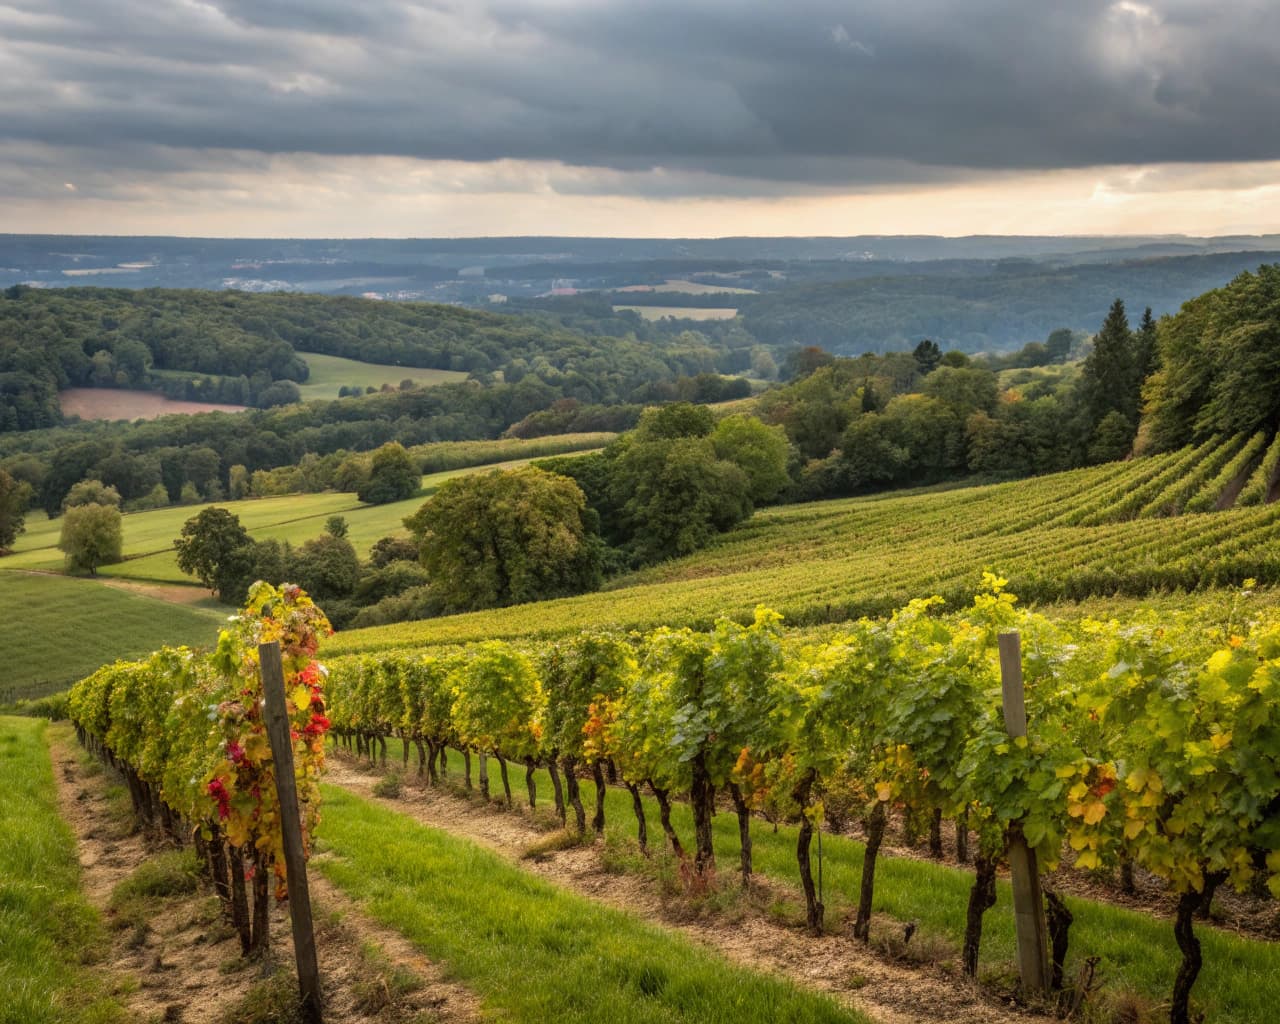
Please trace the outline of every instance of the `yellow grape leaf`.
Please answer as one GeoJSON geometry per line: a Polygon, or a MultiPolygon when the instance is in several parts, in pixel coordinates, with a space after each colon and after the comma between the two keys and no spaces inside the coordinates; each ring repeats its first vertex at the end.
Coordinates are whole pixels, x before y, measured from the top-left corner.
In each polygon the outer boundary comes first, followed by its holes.
{"type": "Polygon", "coordinates": [[[1209,659],[1206,666],[1209,672],[1214,673],[1220,673],[1229,665],[1232,659],[1232,651],[1228,649],[1216,651],[1209,659]]]}
{"type": "Polygon", "coordinates": [[[1266,864],[1269,870],[1276,874],[1280,874],[1280,850],[1273,850],[1267,854],[1266,860],[1266,864]]]}
{"type": "Polygon", "coordinates": [[[1144,829],[1145,823],[1139,819],[1133,818],[1127,820],[1124,829],[1124,835],[1127,840],[1134,840],[1144,829]]]}
{"type": "Polygon", "coordinates": [[[1149,770],[1145,768],[1138,768],[1130,772],[1126,780],[1126,784],[1129,789],[1134,792],[1139,792],[1146,788],[1150,774],[1149,770]]]}
{"type": "Polygon", "coordinates": [[[1089,844],[1090,840],[1086,836],[1074,831],[1069,835],[1069,843],[1073,850],[1079,851],[1083,849],[1089,844]]]}
{"type": "Polygon", "coordinates": [[[1085,850],[1078,855],[1075,862],[1076,867],[1083,870],[1094,869],[1098,868],[1100,863],[1097,852],[1092,850],[1085,850]]]}
{"type": "Polygon", "coordinates": [[[1230,732],[1213,735],[1211,738],[1211,742],[1215,750],[1220,751],[1230,744],[1232,736],[1230,732]]]}
{"type": "Polygon", "coordinates": [[[1085,782],[1081,781],[1072,786],[1068,792],[1068,798],[1073,801],[1078,801],[1082,800],[1089,790],[1089,786],[1085,782]]]}
{"type": "Polygon", "coordinates": [[[1084,817],[1084,822],[1088,825],[1095,825],[1105,816],[1106,810],[1105,804],[1101,801],[1095,801],[1086,806],[1084,817]]]}
{"type": "Polygon", "coordinates": [[[883,802],[889,801],[892,794],[892,789],[889,783],[880,782],[876,784],[875,791],[878,799],[883,802]]]}
{"type": "Polygon", "coordinates": [[[1055,776],[1059,779],[1066,779],[1071,777],[1076,774],[1076,769],[1074,765],[1063,765],[1055,769],[1055,776]]]}
{"type": "Polygon", "coordinates": [[[1026,749],[1028,745],[1028,740],[1026,736],[1019,736],[1014,739],[1014,745],[1020,749],[1026,749]]]}
{"type": "Polygon", "coordinates": [[[310,706],[311,695],[310,691],[305,685],[300,685],[293,690],[290,695],[290,699],[296,709],[301,710],[310,706]]]}

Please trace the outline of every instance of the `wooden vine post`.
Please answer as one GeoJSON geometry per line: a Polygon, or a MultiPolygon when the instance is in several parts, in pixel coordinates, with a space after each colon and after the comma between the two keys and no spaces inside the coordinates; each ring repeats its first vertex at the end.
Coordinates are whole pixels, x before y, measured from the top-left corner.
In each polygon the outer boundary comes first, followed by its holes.
{"type": "MultiPolygon", "coordinates": [[[[1044,897],[1035,852],[1028,845],[1019,827],[1010,828],[1008,852],[1011,876],[1019,970],[1024,996],[1040,995],[1048,991],[1050,979],[1050,960],[1044,897]]],[[[1002,683],[1003,711],[1006,730],[1012,739],[1028,735],[1019,632],[1001,633],[998,638],[1002,683]]]]}
{"type": "Polygon", "coordinates": [[[292,735],[285,700],[283,669],[279,642],[273,641],[258,646],[265,703],[265,717],[272,754],[279,805],[292,931],[303,1016],[307,1024],[322,1024],[321,992],[294,768],[292,735]]]}

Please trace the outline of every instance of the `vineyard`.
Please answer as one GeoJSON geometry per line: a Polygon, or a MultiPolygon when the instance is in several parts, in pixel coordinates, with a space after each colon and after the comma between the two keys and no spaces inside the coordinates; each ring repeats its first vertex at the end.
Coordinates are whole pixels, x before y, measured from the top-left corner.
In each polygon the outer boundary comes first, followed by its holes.
{"type": "MultiPolygon", "coordinates": [[[[435,783],[448,746],[463,751],[466,783],[490,798],[489,757],[497,763],[503,802],[513,803],[510,765],[522,767],[528,803],[537,803],[536,768],[546,768],[558,817],[585,833],[589,821],[577,778],[588,773],[595,784],[590,827],[603,830],[607,773],[629,792],[641,850],[651,842],[641,787],[656,799],[663,841],[706,885],[717,867],[712,840],[718,793],[726,795],[739,824],[738,866],[743,886],[752,879],[752,820],[797,820],[795,857],[810,930],[820,933],[825,912],[812,875],[813,842],[828,799],[862,806],[868,828],[853,935],[865,941],[874,904],[876,862],[890,809],[929,822],[932,851],[940,857],[943,818],[955,819],[959,858],[975,862],[963,947],[963,970],[976,978],[984,914],[995,901],[995,876],[1014,836],[1022,836],[1047,866],[1057,864],[1065,850],[1077,871],[1138,867],[1163,880],[1178,900],[1174,929],[1182,959],[1172,979],[1172,1022],[1185,1024],[1202,957],[1193,917],[1219,886],[1280,888],[1280,616],[1240,607],[1224,622],[1197,616],[1064,626],[1018,608],[1000,580],[988,575],[986,590],[957,618],[939,617],[936,600],[915,600],[885,622],[859,621],[836,638],[817,643],[785,633],[776,614],[760,608],[749,627],[722,620],[709,632],[660,628],[640,638],[593,632],[525,650],[494,640],[466,648],[338,659],[329,666],[332,730],[356,751],[386,762],[388,738],[400,738],[406,765],[413,745],[418,771],[435,783]],[[1028,737],[1011,741],[1000,710],[997,634],[1017,629],[1026,645],[1028,737]],[[686,851],[670,817],[674,798],[686,799],[693,822],[694,848],[686,851]]],[[[1067,987],[1070,911],[1050,894],[1054,988],[1067,987]]]]}
{"type": "Polygon", "coordinates": [[[929,490],[766,509],[701,552],[614,580],[606,592],[528,605],[344,633],[335,638],[329,650],[344,653],[533,636],[553,637],[599,626],[639,630],[677,621],[705,629],[723,615],[746,623],[762,601],[794,624],[832,622],[891,612],[921,593],[939,595],[953,607],[964,605],[983,569],[996,567],[1025,602],[1074,601],[1105,595],[1143,596],[1156,592],[1231,586],[1251,577],[1265,584],[1280,582],[1280,505],[1265,503],[1280,459],[1280,446],[1260,436],[1209,442],[1197,448],[1009,483],[945,490],[929,490]],[[1246,479],[1232,508],[1192,515],[1201,507],[1215,508],[1246,479]]]}

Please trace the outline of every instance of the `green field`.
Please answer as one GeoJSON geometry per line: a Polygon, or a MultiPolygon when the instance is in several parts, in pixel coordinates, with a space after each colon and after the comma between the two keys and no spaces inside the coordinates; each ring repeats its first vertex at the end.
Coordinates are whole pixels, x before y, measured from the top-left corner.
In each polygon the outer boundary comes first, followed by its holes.
{"type": "Polygon", "coordinates": [[[126,1019],[122,1007],[102,996],[100,980],[82,966],[103,943],[100,920],[78,890],[79,866],[74,835],[58,815],[53,770],[44,738],[44,722],[0,716],[0,778],[4,778],[4,796],[0,803],[0,993],[0,1024],[112,1024],[126,1019]]]}
{"type": "Polygon", "coordinates": [[[372,387],[380,389],[385,383],[397,388],[402,380],[411,379],[419,386],[449,383],[465,380],[469,376],[466,372],[370,363],[329,355],[298,351],[310,370],[307,382],[299,386],[303,400],[338,398],[338,389],[345,386],[372,387]]]}
{"type": "Polygon", "coordinates": [[[1280,503],[1201,514],[1110,521],[1135,495],[1157,497],[1191,471],[1188,452],[1176,453],[1001,484],[904,492],[765,509],[697,554],[614,579],[603,592],[510,608],[344,633],[333,640],[331,650],[345,652],[506,637],[554,635],[600,626],[639,628],[674,622],[708,624],[719,616],[748,617],[761,602],[783,613],[793,624],[812,624],[868,614],[884,614],[916,597],[938,594],[955,606],[967,603],[986,568],[1009,578],[1009,590],[1029,602],[1073,600],[1117,594],[1129,596],[1237,584],[1250,576],[1266,584],[1280,581],[1280,503]]]}
{"type": "Polygon", "coordinates": [[[182,605],[119,590],[95,580],[0,571],[0,653],[0,705],[21,696],[33,696],[61,689],[114,659],[144,655],[164,645],[212,645],[226,612],[182,605]]]}
{"type": "MultiPolygon", "coordinates": [[[[172,544],[186,521],[208,507],[224,508],[236,515],[255,539],[277,539],[299,544],[324,532],[325,521],[332,515],[343,515],[349,526],[349,539],[363,558],[378,539],[393,534],[405,535],[403,519],[417,510],[425,498],[446,481],[459,475],[525,466],[534,459],[525,457],[483,466],[447,470],[423,476],[419,493],[404,501],[380,505],[364,505],[351,493],[329,492],[217,502],[129,513],[123,517],[124,562],[100,568],[101,576],[165,583],[195,583],[178,568],[172,544]]],[[[57,572],[64,568],[64,557],[57,547],[62,519],[51,520],[40,511],[28,514],[26,531],[17,538],[12,554],[0,561],[0,571],[17,569],[57,572]]]]}

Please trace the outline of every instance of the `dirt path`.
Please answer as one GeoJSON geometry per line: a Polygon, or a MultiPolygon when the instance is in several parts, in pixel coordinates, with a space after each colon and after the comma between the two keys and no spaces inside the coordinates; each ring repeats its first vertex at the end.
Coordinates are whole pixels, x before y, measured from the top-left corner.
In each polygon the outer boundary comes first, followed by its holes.
{"type": "Polygon", "coordinates": [[[892,963],[839,936],[811,937],[748,908],[731,921],[679,919],[678,908],[663,897],[656,882],[638,875],[607,870],[597,846],[578,846],[525,858],[525,850],[548,835],[525,815],[491,809],[441,790],[408,785],[396,800],[376,798],[371,788],[381,775],[366,772],[345,755],[331,754],[326,769],[326,780],[427,824],[480,843],[520,866],[582,896],[675,929],[695,941],[746,967],[783,975],[803,985],[826,992],[884,1024],[917,1024],[928,1021],[949,1024],[1000,1024],[1044,1018],[995,1003],[959,977],[950,977],[941,966],[913,968],[892,963]]]}
{"type": "MultiPolygon", "coordinates": [[[[111,777],[94,762],[87,766],[68,730],[49,730],[60,811],[76,835],[82,872],[81,889],[107,922],[109,947],[102,950],[101,965],[116,978],[115,988],[133,1020],[188,1024],[219,1024],[256,983],[277,969],[292,976],[293,955],[287,910],[273,905],[271,925],[272,958],[268,965],[251,965],[241,959],[238,939],[224,921],[217,901],[206,884],[195,894],[164,899],[163,912],[151,917],[144,927],[122,926],[108,906],[115,887],[165,845],[131,826],[129,813],[110,795],[111,777]]],[[[383,1024],[428,1020],[442,1024],[473,1024],[483,1019],[478,1001],[468,990],[444,978],[442,970],[413,947],[403,936],[372,921],[317,872],[310,875],[327,1020],[336,1021],[375,1019],[383,1024]],[[386,968],[391,967],[411,991],[393,993],[386,968]],[[362,950],[371,947],[381,959],[381,968],[362,950]]]]}

